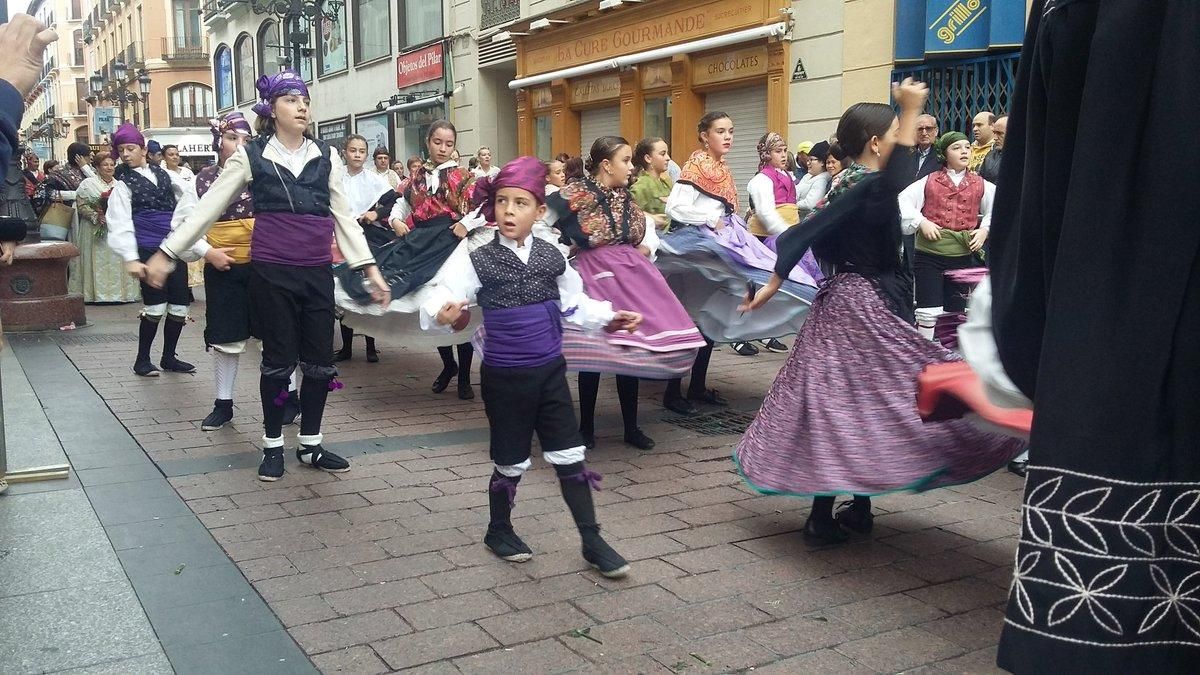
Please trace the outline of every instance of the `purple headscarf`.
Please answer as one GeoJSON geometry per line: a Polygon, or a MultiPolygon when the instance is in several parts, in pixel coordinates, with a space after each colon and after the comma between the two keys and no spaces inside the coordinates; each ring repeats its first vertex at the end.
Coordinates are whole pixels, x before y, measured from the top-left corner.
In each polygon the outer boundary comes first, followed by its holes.
{"type": "Polygon", "coordinates": [[[249,123],[241,113],[236,112],[232,112],[224,115],[217,119],[210,119],[210,126],[213,137],[213,151],[219,153],[221,140],[222,136],[229,131],[233,131],[247,137],[252,135],[251,127],[249,123]]]}
{"type": "Polygon", "coordinates": [[[114,159],[120,159],[119,146],[125,144],[135,144],[141,147],[146,147],[145,137],[133,124],[127,121],[121,124],[113,133],[111,137],[111,141],[114,159]]]}
{"type": "Polygon", "coordinates": [[[271,112],[271,103],[277,98],[284,95],[296,95],[308,97],[309,93],[306,85],[302,77],[293,70],[284,70],[270,75],[263,75],[257,80],[256,85],[260,100],[252,107],[252,111],[260,117],[268,117],[271,112]]]}
{"type": "Polygon", "coordinates": [[[489,223],[495,222],[494,202],[498,189],[513,187],[528,191],[540,205],[545,201],[546,169],[542,161],[534,157],[522,156],[507,163],[494,178],[484,177],[475,182],[471,201],[474,206],[482,207],[482,214],[489,223]]]}

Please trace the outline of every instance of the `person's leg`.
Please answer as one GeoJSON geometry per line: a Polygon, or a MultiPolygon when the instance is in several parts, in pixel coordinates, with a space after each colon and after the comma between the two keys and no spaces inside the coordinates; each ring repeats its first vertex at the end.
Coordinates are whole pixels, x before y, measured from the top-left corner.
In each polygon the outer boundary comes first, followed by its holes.
{"type": "Polygon", "coordinates": [[[133,369],[136,375],[148,377],[155,377],[159,375],[159,369],[154,366],[150,358],[150,353],[159,325],[162,321],[166,311],[166,302],[160,304],[144,306],[139,318],[138,349],[133,369]]]}
{"type": "Polygon", "coordinates": [[[188,283],[187,265],[178,264],[173,272],[168,275],[165,288],[168,303],[163,330],[164,340],[160,366],[164,371],[183,373],[195,373],[194,365],[179,359],[176,354],[179,340],[188,316],[188,310],[191,300],[191,293],[188,283]]]}
{"type": "Polygon", "coordinates": [[[579,432],[583,439],[584,444],[588,449],[595,446],[595,434],[594,419],[600,376],[599,372],[579,372],[578,377],[579,405],[579,432]]]}
{"type": "Polygon", "coordinates": [[[376,346],[375,338],[371,336],[364,336],[366,345],[367,361],[371,363],[375,363],[379,361],[378,352],[376,346]]]}
{"type": "Polygon", "coordinates": [[[624,442],[642,450],[649,450],[654,448],[655,442],[644,433],[638,426],[638,404],[639,382],[638,378],[624,375],[616,375],[616,384],[624,428],[624,442]]]}
{"type": "Polygon", "coordinates": [[[871,497],[864,495],[854,495],[853,500],[842,504],[835,518],[838,524],[844,528],[862,534],[869,534],[873,528],[873,515],[871,511],[871,497]]]}
{"type": "Polygon", "coordinates": [[[299,356],[299,303],[292,289],[283,285],[287,278],[274,269],[254,266],[251,270],[251,282],[248,290],[253,332],[261,340],[262,352],[259,389],[263,416],[264,435],[262,440],[264,457],[258,471],[259,480],[277,481],[284,473],[283,405],[287,398],[289,381],[293,375],[299,356]]]}
{"type": "Polygon", "coordinates": [[[728,401],[721,397],[717,390],[707,388],[706,379],[714,343],[705,336],[706,346],[699,349],[692,371],[687,397],[689,400],[718,405],[728,405],[728,401]]]}
{"type": "Polygon", "coordinates": [[[351,327],[347,326],[339,319],[339,324],[341,340],[341,347],[335,354],[334,361],[339,362],[349,360],[352,358],[354,330],[351,327]]]}
{"type": "MultiPolygon", "coordinates": [[[[958,314],[965,313],[971,288],[968,284],[958,283],[944,277],[943,272],[943,306],[946,312],[958,314]]],[[[946,258],[946,270],[963,269],[978,266],[980,262],[975,255],[946,258]]]]}
{"type": "Polygon", "coordinates": [[[321,430],[323,415],[329,391],[338,385],[333,383],[338,371],[333,364],[332,354],[334,313],[333,284],[332,271],[326,267],[302,268],[304,295],[300,298],[299,331],[299,365],[302,376],[300,391],[301,416],[300,421],[299,446],[296,451],[297,460],[307,466],[335,473],[349,471],[350,465],[348,461],[322,447],[323,437],[321,430]]]}
{"type": "Polygon", "coordinates": [[[532,558],[532,551],[515,532],[511,520],[518,485],[523,474],[531,467],[530,457],[532,438],[536,416],[536,397],[530,395],[529,380],[522,377],[522,372],[530,369],[493,369],[482,363],[480,371],[481,392],[490,432],[490,455],[494,468],[487,487],[489,499],[489,523],[484,540],[485,545],[497,556],[507,561],[524,562],[532,558]]]}
{"type": "Polygon", "coordinates": [[[914,275],[916,306],[916,314],[919,331],[928,339],[932,340],[937,317],[943,313],[943,257],[917,250],[914,260],[914,275]]]}
{"type": "Polygon", "coordinates": [[[474,350],[470,342],[465,342],[460,344],[456,347],[458,358],[457,381],[458,379],[458,397],[462,400],[472,400],[475,396],[474,391],[471,385],[471,373],[474,350]]]}
{"type": "Polygon", "coordinates": [[[214,410],[202,421],[201,428],[204,431],[218,430],[233,419],[233,399],[240,353],[244,350],[245,342],[212,346],[212,353],[215,387],[214,410]]]}
{"type": "Polygon", "coordinates": [[[674,378],[667,381],[667,385],[665,390],[662,404],[665,409],[684,415],[694,415],[699,411],[682,395],[682,382],[681,378],[674,378]]]}
{"type": "Polygon", "coordinates": [[[805,538],[821,543],[840,543],[845,541],[849,536],[839,527],[833,515],[833,508],[835,501],[835,496],[820,496],[814,498],[809,518],[805,524],[803,532],[805,538]]]}
{"type": "Polygon", "coordinates": [[[433,393],[442,393],[448,386],[450,381],[458,373],[458,366],[454,357],[454,349],[449,346],[442,346],[437,348],[440,357],[443,365],[442,370],[435,380],[432,386],[433,393]]]}

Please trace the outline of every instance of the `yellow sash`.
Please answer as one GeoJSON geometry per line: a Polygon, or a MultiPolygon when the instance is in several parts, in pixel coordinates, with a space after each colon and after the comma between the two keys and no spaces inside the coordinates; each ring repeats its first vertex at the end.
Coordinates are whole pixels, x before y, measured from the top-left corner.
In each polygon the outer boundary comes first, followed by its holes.
{"type": "Polygon", "coordinates": [[[207,241],[213,248],[227,248],[232,249],[229,255],[239,264],[250,262],[250,254],[251,236],[254,225],[254,218],[244,218],[227,221],[219,221],[214,224],[207,234],[207,241]]]}
{"type": "MultiPolygon", "coordinates": [[[[790,226],[796,225],[799,221],[799,213],[797,205],[793,203],[780,204],[775,207],[777,212],[784,221],[790,226]]],[[[755,213],[747,224],[749,230],[753,235],[763,237],[770,235],[755,213]]]]}

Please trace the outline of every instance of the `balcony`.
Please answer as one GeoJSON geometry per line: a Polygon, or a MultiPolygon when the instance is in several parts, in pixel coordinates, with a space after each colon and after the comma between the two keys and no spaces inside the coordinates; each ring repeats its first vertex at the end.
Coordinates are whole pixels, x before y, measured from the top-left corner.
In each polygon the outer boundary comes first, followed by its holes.
{"type": "Polygon", "coordinates": [[[206,39],[200,36],[177,36],[173,38],[162,37],[162,59],[171,62],[202,62],[207,65],[209,56],[206,39]]]}
{"type": "Polygon", "coordinates": [[[131,43],[124,49],[124,60],[127,66],[131,69],[135,69],[144,67],[144,52],[141,43],[131,43]]]}

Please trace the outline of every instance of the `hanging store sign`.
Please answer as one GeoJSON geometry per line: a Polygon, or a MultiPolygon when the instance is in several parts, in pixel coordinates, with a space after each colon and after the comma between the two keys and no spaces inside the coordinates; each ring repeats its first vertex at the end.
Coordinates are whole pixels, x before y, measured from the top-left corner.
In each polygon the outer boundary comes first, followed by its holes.
{"type": "Polygon", "coordinates": [[[896,0],[895,61],[900,62],[922,61],[929,56],[984,52],[996,49],[1019,47],[1022,42],[1026,8],[1025,3],[1012,0],[896,0]]]}
{"type": "Polygon", "coordinates": [[[399,55],[396,62],[397,88],[401,89],[425,82],[444,78],[444,44],[440,42],[418,50],[399,55]]]}
{"type": "Polygon", "coordinates": [[[571,85],[572,93],[572,105],[578,105],[613,100],[619,98],[621,89],[620,76],[616,74],[607,75],[574,81],[571,85]]]}
{"type": "Polygon", "coordinates": [[[766,76],[767,70],[767,51],[765,45],[715,54],[703,55],[692,59],[693,68],[692,81],[694,85],[708,85],[754,77],[766,76]]]}

